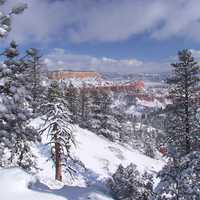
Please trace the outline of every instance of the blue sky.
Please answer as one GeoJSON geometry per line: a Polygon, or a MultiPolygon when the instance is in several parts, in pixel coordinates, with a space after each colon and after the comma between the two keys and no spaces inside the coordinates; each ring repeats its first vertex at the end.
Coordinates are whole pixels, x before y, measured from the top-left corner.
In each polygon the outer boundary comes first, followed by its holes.
{"type": "MultiPolygon", "coordinates": [[[[178,50],[185,48],[190,48],[198,60],[200,56],[200,1],[198,0],[106,0],[23,0],[29,7],[22,16],[16,16],[13,20],[13,29],[6,40],[9,41],[15,39],[23,49],[33,46],[39,48],[44,56],[45,61],[50,69],[59,69],[64,68],[69,69],[80,70],[79,69],[130,73],[133,72],[150,72],[165,71],[169,70],[169,63],[174,61],[175,56],[178,50]]],[[[14,4],[22,0],[8,0],[7,5],[2,9],[7,10],[14,4]]]]}

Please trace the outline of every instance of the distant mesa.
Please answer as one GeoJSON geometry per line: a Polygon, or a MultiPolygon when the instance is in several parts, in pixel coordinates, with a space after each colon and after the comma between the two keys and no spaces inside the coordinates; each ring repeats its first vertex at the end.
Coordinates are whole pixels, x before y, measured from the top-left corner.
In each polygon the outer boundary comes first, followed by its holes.
{"type": "Polygon", "coordinates": [[[110,81],[104,80],[102,75],[100,73],[93,71],[83,71],[63,70],[57,70],[55,71],[49,71],[48,74],[48,78],[52,80],[64,80],[68,81],[69,80],[73,82],[71,83],[75,83],[75,87],[77,87],[81,88],[83,84],[79,85],[79,80],[82,80],[87,82],[87,87],[83,89],[88,91],[92,91],[101,90],[109,92],[118,92],[129,93],[130,95],[137,94],[144,91],[144,81],[141,80],[137,81],[122,82],[120,81],[110,81]]]}
{"type": "Polygon", "coordinates": [[[98,72],[92,71],[80,71],[64,70],[58,70],[56,71],[49,71],[48,74],[48,78],[54,80],[61,80],[74,78],[77,79],[92,79],[90,78],[100,79],[102,78],[100,74],[98,72]]]}

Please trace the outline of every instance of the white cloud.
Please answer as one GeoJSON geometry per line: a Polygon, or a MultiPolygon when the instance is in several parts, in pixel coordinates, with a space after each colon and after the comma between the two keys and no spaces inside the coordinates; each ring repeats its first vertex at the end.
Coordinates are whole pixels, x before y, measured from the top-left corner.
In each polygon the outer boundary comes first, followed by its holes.
{"type": "Polygon", "coordinates": [[[103,3],[96,6],[91,6],[89,11],[83,17],[81,21],[81,26],[74,30],[73,28],[71,31],[71,36],[72,40],[77,41],[88,41],[92,40],[103,41],[110,41],[123,40],[128,38],[135,34],[144,33],[142,32],[150,31],[156,26],[163,17],[163,15],[165,8],[159,1],[148,1],[140,0],[142,1],[127,0],[121,1],[118,0],[114,1],[107,1],[107,3],[103,3]]]}
{"type": "Polygon", "coordinates": [[[174,36],[179,37],[191,38],[200,42],[200,14],[199,10],[200,4],[200,0],[97,0],[63,0],[8,0],[9,6],[19,1],[23,1],[28,3],[29,7],[22,16],[18,16],[14,19],[13,30],[9,37],[22,42],[26,42],[37,41],[42,42],[47,41],[62,41],[67,42],[71,41],[75,42],[94,41],[99,41],[101,42],[125,40],[135,35],[146,33],[155,39],[166,39],[174,36]]]}
{"type": "Polygon", "coordinates": [[[101,72],[109,72],[128,73],[149,72],[165,71],[169,70],[168,65],[165,63],[148,62],[144,62],[140,60],[134,59],[116,59],[104,57],[100,58],[95,57],[87,55],[78,54],[74,54],[66,52],[64,49],[54,49],[54,50],[49,53],[49,54],[45,56],[44,60],[50,70],[60,69],[79,70],[93,70],[101,72]]]}
{"type": "Polygon", "coordinates": [[[153,37],[159,39],[165,39],[174,36],[179,36],[197,40],[200,41],[198,36],[200,32],[200,11],[199,13],[200,1],[198,0],[189,0],[191,1],[185,0],[178,0],[174,1],[172,0],[168,0],[170,1],[165,1],[166,12],[165,12],[164,16],[163,24],[158,28],[153,31],[152,34],[153,37]]]}
{"type": "Polygon", "coordinates": [[[9,35],[9,39],[13,39],[20,43],[40,42],[48,42],[52,40],[55,41],[63,40],[65,33],[65,27],[69,26],[75,21],[77,21],[77,17],[79,18],[80,16],[74,14],[75,9],[73,4],[68,1],[60,1],[38,0],[11,0],[6,4],[6,8],[11,7],[17,2],[26,2],[28,5],[28,9],[21,15],[16,16],[13,18],[12,29],[11,33],[9,35]]]}

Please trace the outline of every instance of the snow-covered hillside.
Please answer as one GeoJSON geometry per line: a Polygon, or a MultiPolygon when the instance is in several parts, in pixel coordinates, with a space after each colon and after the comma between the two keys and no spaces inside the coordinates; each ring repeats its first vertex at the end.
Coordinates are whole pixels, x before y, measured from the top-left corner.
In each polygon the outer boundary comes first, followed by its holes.
{"type": "MultiPolygon", "coordinates": [[[[162,161],[152,159],[143,155],[129,146],[126,146],[119,143],[114,143],[89,131],[74,125],[74,131],[76,142],[76,146],[73,150],[73,155],[85,165],[85,168],[79,165],[73,166],[77,171],[72,179],[67,172],[65,174],[63,184],[54,180],[54,169],[52,160],[47,161],[49,157],[49,147],[45,145],[48,141],[46,135],[43,135],[42,144],[31,146],[36,158],[39,171],[34,175],[29,175],[18,169],[0,170],[0,188],[12,186],[11,192],[3,192],[4,197],[3,200],[13,200],[13,195],[15,196],[15,200],[24,200],[28,199],[35,200],[58,200],[62,199],[75,200],[91,199],[96,200],[107,200],[112,199],[108,194],[105,184],[105,180],[113,174],[120,163],[126,166],[132,162],[138,166],[138,170],[142,172],[146,170],[153,173],[161,169],[163,165],[162,161]],[[28,189],[29,182],[36,182],[31,184],[30,189],[28,189]],[[57,197],[53,196],[57,194],[57,197]]],[[[36,120],[31,124],[38,128],[41,123],[41,120],[36,120]]]]}
{"type": "Polygon", "coordinates": [[[15,168],[16,169],[1,169],[0,172],[0,180],[1,196],[0,198],[3,200],[51,200],[62,200],[66,199],[53,194],[45,192],[39,192],[28,189],[29,184],[34,182],[35,181],[34,177],[30,175],[19,169],[15,168]]]}

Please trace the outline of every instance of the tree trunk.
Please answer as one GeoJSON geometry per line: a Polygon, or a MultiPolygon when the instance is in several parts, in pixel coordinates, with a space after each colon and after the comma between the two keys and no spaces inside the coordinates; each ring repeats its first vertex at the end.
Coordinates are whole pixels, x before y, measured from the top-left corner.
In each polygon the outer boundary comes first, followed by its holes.
{"type": "Polygon", "coordinates": [[[81,107],[81,115],[83,116],[81,116],[83,121],[85,121],[85,101],[84,94],[82,94],[82,98],[81,107]]]}
{"type": "Polygon", "coordinates": [[[56,126],[54,127],[55,133],[55,179],[59,181],[62,181],[62,172],[61,157],[61,148],[60,144],[58,140],[58,131],[56,126]]]}
{"type": "Polygon", "coordinates": [[[37,88],[37,79],[36,81],[37,77],[36,72],[37,74],[36,66],[37,68],[36,64],[37,60],[36,62],[36,57],[34,57],[33,66],[34,64],[33,69],[33,83],[34,81],[33,86],[33,92],[32,90],[33,97],[33,113],[37,112],[36,111],[36,107],[38,106],[35,105],[36,101],[37,94],[35,93],[37,93],[36,89],[37,90],[36,86],[37,88]]]}
{"type": "Polygon", "coordinates": [[[188,72],[186,67],[185,69],[185,97],[184,101],[185,113],[185,124],[186,140],[186,154],[190,153],[191,149],[190,138],[190,126],[189,119],[190,121],[189,116],[189,99],[188,84],[188,72]]]}

